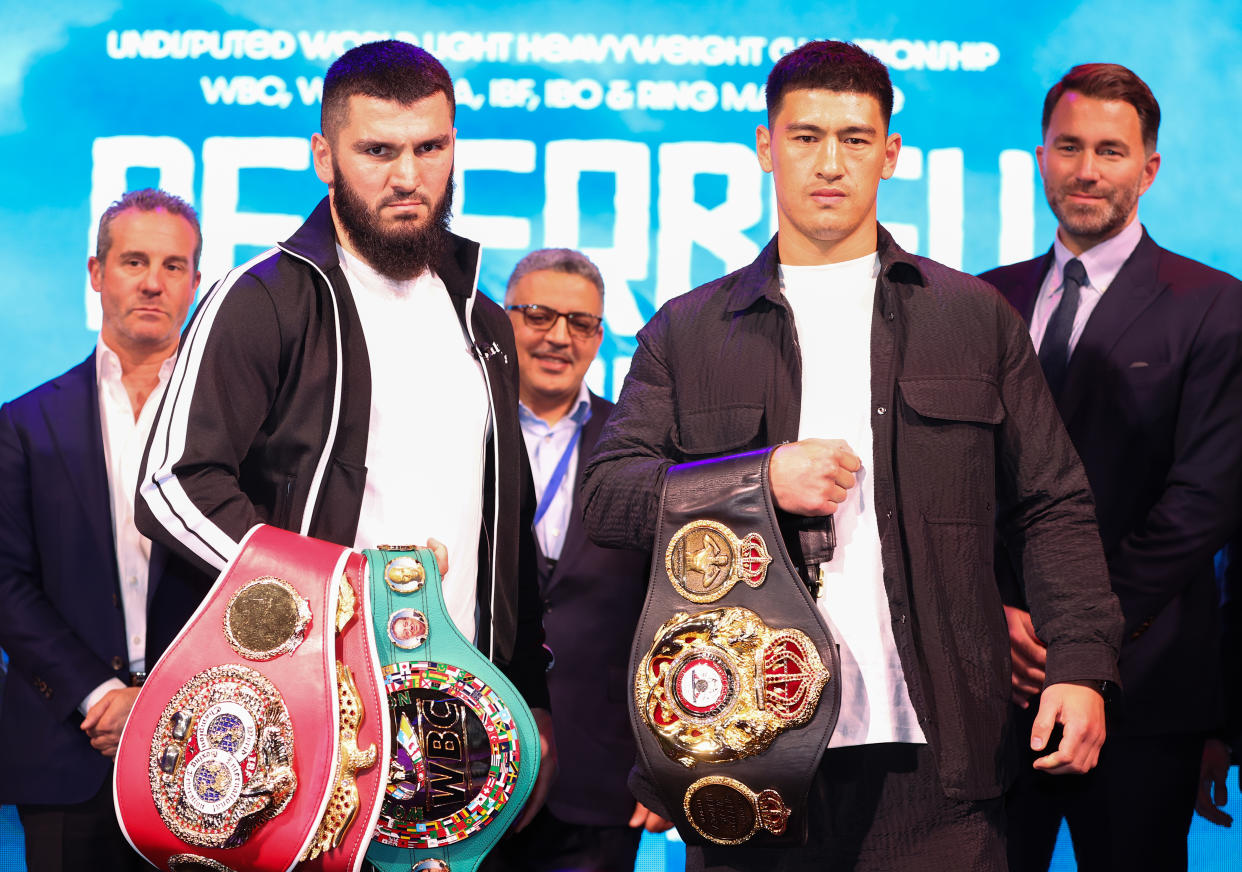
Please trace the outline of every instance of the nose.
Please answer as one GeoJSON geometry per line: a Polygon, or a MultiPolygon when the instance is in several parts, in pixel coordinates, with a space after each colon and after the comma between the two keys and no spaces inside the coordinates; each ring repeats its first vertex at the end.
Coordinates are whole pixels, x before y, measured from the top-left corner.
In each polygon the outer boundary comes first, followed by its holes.
{"type": "Polygon", "coordinates": [[[568,317],[561,313],[545,333],[545,338],[554,345],[566,345],[570,344],[570,338],[568,330],[568,317]]]}
{"type": "Polygon", "coordinates": [[[418,174],[416,157],[411,151],[405,150],[392,162],[389,181],[392,188],[396,191],[402,193],[412,193],[418,188],[418,174]]]}
{"type": "Polygon", "coordinates": [[[1096,155],[1089,149],[1083,149],[1078,164],[1076,174],[1078,178],[1085,180],[1097,180],[1099,177],[1099,167],[1096,155]]]}
{"type": "Polygon", "coordinates": [[[840,145],[836,138],[826,137],[822,143],[818,157],[818,165],[817,174],[826,180],[834,180],[842,176],[840,145]]]}
{"type": "Polygon", "coordinates": [[[165,289],[165,276],[163,270],[162,265],[157,262],[153,262],[148,267],[142,277],[141,288],[143,293],[149,295],[153,296],[161,294],[165,289]]]}

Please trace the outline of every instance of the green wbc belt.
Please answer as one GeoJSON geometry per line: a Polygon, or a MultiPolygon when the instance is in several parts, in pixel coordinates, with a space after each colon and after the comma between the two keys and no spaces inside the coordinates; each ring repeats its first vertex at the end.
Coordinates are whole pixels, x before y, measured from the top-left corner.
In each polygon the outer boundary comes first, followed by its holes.
{"type": "Polygon", "coordinates": [[[509,680],[460,633],[445,608],[439,571],[433,554],[425,549],[383,546],[368,552],[369,604],[388,703],[392,740],[388,782],[367,860],[383,872],[472,872],[521,811],[532,790],[540,762],[539,736],[530,709],[509,680]]]}

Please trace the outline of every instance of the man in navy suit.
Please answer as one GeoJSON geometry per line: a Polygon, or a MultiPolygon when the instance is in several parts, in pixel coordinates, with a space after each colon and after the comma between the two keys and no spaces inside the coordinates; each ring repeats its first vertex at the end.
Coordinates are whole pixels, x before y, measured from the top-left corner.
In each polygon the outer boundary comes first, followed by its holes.
{"type": "MultiPolygon", "coordinates": [[[[1047,199],[1060,224],[1052,248],[1045,256],[983,274],[1025,317],[1063,420],[1086,468],[1114,589],[1126,619],[1120,662],[1122,690],[1096,770],[1077,779],[1046,779],[1025,765],[1007,800],[1011,869],[1046,869],[1062,816],[1068,820],[1080,869],[1186,869],[1186,846],[1205,736],[1219,724],[1220,706],[1213,557],[1234,530],[1242,466],[1242,288],[1237,279],[1159,247],[1137,220],[1138,201],[1155,179],[1161,160],[1156,148],[1160,109],[1149,88],[1132,71],[1114,64],[1086,64],[1073,68],[1047,95],[1043,113],[1043,145],[1036,150],[1047,199]]],[[[1044,651],[1023,604],[1020,582],[1001,580],[1007,591],[1015,699],[1029,718],[1043,681],[1044,651]]]]}
{"type": "Polygon", "coordinates": [[[535,530],[539,544],[539,580],[547,644],[555,658],[547,676],[559,759],[558,773],[545,807],[528,828],[502,843],[489,861],[488,870],[631,872],[643,828],[660,833],[672,825],[634,801],[625,784],[636,753],[626,708],[628,653],[644,598],[649,554],[598,547],[586,536],[575,499],[583,467],[614,404],[589,392],[583,380],[601,345],[604,284],[598,269],[583,253],[567,249],[544,249],[527,255],[510,275],[505,300],[515,335],[519,369],[519,414],[538,496],[535,530]]]}
{"type": "Polygon", "coordinates": [[[27,867],[40,872],[150,868],[124,841],[113,812],[111,770],[121,732],[145,674],[187,620],[207,588],[207,579],[136,532],[132,506],[143,449],[199,279],[200,228],[194,209],[177,197],[149,189],[128,193],[106,210],[100,221],[96,253],[88,262],[91,285],[100,294],[102,325],[96,348],[83,363],[0,408],[0,645],[11,659],[0,710],[0,804],[16,803],[25,833],[27,867]]]}

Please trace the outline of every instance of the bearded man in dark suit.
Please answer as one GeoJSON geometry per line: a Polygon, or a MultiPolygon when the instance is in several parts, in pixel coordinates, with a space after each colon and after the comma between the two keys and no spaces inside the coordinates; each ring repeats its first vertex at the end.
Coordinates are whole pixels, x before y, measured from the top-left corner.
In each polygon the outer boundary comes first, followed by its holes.
{"type": "MultiPolygon", "coordinates": [[[[1131,71],[1116,64],[1086,64],[1073,68],[1048,92],[1043,111],[1043,145],[1036,150],[1048,201],[1060,224],[1051,250],[1041,257],[984,273],[1025,318],[1067,429],[1083,461],[1094,497],[1112,585],[1126,618],[1120,664],[1122,690],[1096,770],[1079,778],[1050,781],[1026,766],[1008,797],[1010,866],[1015,870],[1046,870],[1061,820],[1068,820],[1080,869],[1186,869],[1186,845],[1205,738],[1221,719],[1213,557],[1234,530],[1242,470],[1242,286],[1236,278],[1162,249],[1137,220],[1138,200],[1154,182],[1161,160],[1156,148],[1160,109],[1148,86],[1131,71]]],[[[1015,718],[1029,718],[1042,687],[1044,651],[1024,606],[1020,579],[1003,577],[1012,650],[1015,718]]]]}

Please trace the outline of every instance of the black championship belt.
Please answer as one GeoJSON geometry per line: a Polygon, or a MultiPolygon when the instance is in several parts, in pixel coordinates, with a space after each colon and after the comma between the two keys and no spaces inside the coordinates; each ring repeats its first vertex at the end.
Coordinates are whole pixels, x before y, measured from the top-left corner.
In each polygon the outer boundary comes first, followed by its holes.
{"type": "Polygon", "coordinates": [[[666,477],[655,540],[650,581],[631,656],[631,718],[639,749],[639,760],[687,844],[804,843],[806,839],[806,794],[835,725],[840,705],[838,649],[785,548],[767,482],[771,449],[765,450],[671,467],[666,477]]]}

